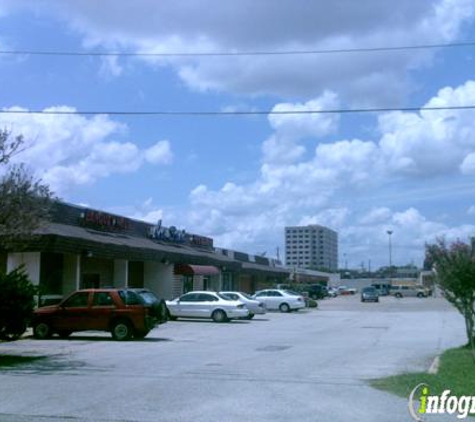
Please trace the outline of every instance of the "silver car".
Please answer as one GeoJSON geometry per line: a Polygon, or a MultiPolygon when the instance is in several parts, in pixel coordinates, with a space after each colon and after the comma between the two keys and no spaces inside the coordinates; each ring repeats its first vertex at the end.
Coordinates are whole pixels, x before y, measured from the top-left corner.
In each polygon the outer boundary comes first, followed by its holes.
{"type": "Polygon", "coordinates": [[[239,319],[248,317],[249,312],[243,303],[239,301],[231,300],[225,296],[218,293],[206,291],[193,291],[185,294],[173,300],[166,301],[169,317],[172,320],[182,317],[187,318],[210,318],[217,322],[224,322],[233,319],[239,319]]]}
{"type": "Polygon", "coordinates": [[[397,298],[408,297],[418,297],[420,298],[427,297],[427,293],[425,289],[421,287],[417,286],[401,285],[392,285],[390,288],[390,294],[397,298]]]}
{"type": "Polygon", "coordinates": [[[305,308],[305,303],[304,298],[300,295],[296,293],[284,290],[276,289],[264,289],[266,290],[259,291],[254,294],[253,298],[262,301],[266,304],[267,309],[274,309],[279,310],[282,312],[298,311],[300,309],[305,308]]]}
{"type": "Polygon", "coordinates": [[[263,301],[261,301],[254,299],[249,295],[242,292],[230,291],[219,292],[233,300],[238,300],[242,302],[246,306],[249,311],[249,315],[245,319],[251,319],[257,314],[265,314],[267,310],[266,305],[263,301]]]}

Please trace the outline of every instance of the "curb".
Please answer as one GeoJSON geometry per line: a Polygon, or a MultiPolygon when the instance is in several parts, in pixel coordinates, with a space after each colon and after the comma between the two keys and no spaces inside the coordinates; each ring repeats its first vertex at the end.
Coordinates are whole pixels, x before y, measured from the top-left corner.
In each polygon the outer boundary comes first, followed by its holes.
{"type": "Polygon", "coordinates": [[[440,357],[438,356],[436,356],[433,361],[428,371],[429,374],[437,374],[439,369],[440,363],[440,357]]]}

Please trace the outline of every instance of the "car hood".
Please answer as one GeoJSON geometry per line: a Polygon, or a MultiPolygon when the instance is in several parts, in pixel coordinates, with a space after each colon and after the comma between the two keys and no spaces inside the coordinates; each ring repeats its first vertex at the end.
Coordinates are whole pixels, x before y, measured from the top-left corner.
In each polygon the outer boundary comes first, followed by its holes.
{"type": "Polygon", "coordinates": [[[46,306],[38,308],[34,311],[34,315],[43,314],[51,313],[56,311],[61,308],[60,307],[59,305],[48,305],[50,306],[46,306]]]}

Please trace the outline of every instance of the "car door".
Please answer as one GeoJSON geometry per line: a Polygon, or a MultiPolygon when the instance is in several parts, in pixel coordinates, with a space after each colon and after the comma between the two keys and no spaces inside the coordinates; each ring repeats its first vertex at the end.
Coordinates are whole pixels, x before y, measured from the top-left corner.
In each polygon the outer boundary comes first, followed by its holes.
{"type": "Polygon", "coordinates": [[[88,329],[88,324],[89,300],[90,292],[76,292],[65,300],[60,306],[61,310],[54,319],[52,324],[54,328],[59,331],[79,331],[88,329]]]}
{"type": "Polygon", "coordinates": [[[178,302],[177,302],[175,315],[185,317],[195,317],[200,316],[199,309],[200,304],[199,301],[199,295],[196,293],[187,293],[179,298],[178,302]]]}
{"type": "Polygon", "coordinates": [[[261,292],[260,292],[255,295],[256,299],[265,303],[267,309],[273,309],[271,300],[272,298],[270,295],[270,291],[266,290],[261,292]]]}
{"type": "Polygon", "coordinates": [[[198,301],[199,299],[197,310],[198,316],[204,318],[209,318],[216,307],[219,300],[216,296],[210,294],[204,293],[200,293],[198,301]]]}
{"type": "Polygon", "coordinates": [[[278,309],[281,304],[282,303],[286,300],[284,300],[284,295],[280,292],[275,290],[270,292],[270,298],[272,309],[278,309]]]}
{"type": "Polygon", "coordinates": [[[112,315],[116,312],[116,307],[113,299],[110,292],[94,292],[93,294],[91,306],[88,317],[87,325],[89,330],[105,330],[108,328],[112,315]]]}

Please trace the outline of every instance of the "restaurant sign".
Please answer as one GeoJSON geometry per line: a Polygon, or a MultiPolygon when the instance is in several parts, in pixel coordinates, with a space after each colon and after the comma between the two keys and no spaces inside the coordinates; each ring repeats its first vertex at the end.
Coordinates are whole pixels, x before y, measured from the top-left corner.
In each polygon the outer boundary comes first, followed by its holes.
{"type": "Polygon", "coordinates": [[[86,226],[92,227],[97,229],[108,230],[127,230],[129,227],[129,222],[128,218],[115,216],[110,214],[98,211],[88,209],[81,213],[81,225],[86,226]]]}
{"type": "Polygon", "coordinates": [[[159,220],[155,226],[150,228],[149,235],[152,239],[162,241],[179,244],[184,244],[192,246],[202,247],[207,248],[213,248],[213,239],[203,236],[188,233],[184,230],[178,230],[175,226],[165,227],[162,224],[162,220],[159,220]]]}

